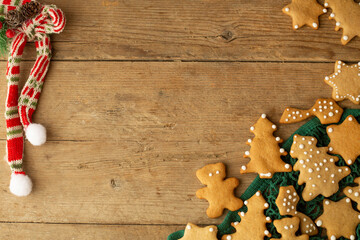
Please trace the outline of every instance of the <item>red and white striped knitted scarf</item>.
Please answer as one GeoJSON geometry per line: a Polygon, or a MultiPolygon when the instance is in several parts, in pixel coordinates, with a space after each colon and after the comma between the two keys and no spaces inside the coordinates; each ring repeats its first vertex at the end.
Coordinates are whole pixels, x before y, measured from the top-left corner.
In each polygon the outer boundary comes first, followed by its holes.
{"type": "MultiPolygon", "coordinates": [[[[10,191],[17,196],[25,196],[31,193],[32,187],[32,183],[29,177],[25,173],[23,169],[23,153],[24,141],[23,130],[24,128],[26,137],[33,145],[38,146],[46,143],[46,130],[42,125],[33,123],[32,118],[33,114],[36,109],[50,61],[51,55],[50,34],[55,33],[59,33],[65,28],[65,18],[63,12],[54,5],[44,5],[40,14],[33,18],[23,23],[21,27],[14,29],[15,35],[10,46],[6,75],[8,84],[8,88],[5,113],[7,132],[7,152],[6,159],[10,167],[12,172],[10,184],[10,191]],[[26,83],[19,95],[20,64],[25,46],[28,41],[35,41],[37,58],[26,83]]],[[[6,14],[10,10],[16,9],[31,0],[0,0],[0,13],[6,14]]]]}

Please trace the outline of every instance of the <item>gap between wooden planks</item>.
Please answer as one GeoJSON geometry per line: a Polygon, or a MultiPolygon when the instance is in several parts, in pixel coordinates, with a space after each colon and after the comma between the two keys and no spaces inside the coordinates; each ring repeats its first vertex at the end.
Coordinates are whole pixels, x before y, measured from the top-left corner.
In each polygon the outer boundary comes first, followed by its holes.
{"type": "Polygon", "coordinates": [[[79,224],[40,224],[16,223],[18,224],[10,223],[0,223],[0,235],[1,239],[15,239],[30,240],[37,239],[46,240],[50,239],[63,240],[76,240],[80,239],[93,240],[104,240],[135,239],[166,239],[162,236],[166,236],[170,232],[176,231],[179,227],[175,225],[119,225],[121,226],[113,225],[101,225],[79,224]]]}
{"type": "MultiPolygon", "coordinates": [[[[323,83],[323,77],[332,72],[335,60],[360,61],[360,39],[356,38],[345,47],[340,44],[341,32],[334,32],[335,22],[327,20],[328,14],[321,17],[320,29],[316,31],[306,27],[296,31],[291,30],[291,19],[281,13],[281,8],[291,1],[243,0],[185,0],[179,1],[157,0],[91,0],[85,1],[53,0],[66,14],[68,21],[65,33],[53,37],[54,57],[35,119],[47,127],[50,141],[43,147],[35,148],[26,143],[25,165],[35,184],[34,193],[26,199],[12,197],[8,192],[9,170],[5,162],[0,170],[0,188],[3,192],[2,196],[0,234],[0,239],[53,239],[128,239],[165,239],[169,233],[183,228],[188,221],[200,224],[220,223],[224,219],[209,220],[204,213],[208,202],[195,198],[195,191],[202,186],[195,176],[195,170],[208,163],[223,161],[228,165],[228,176],[239,177],[241,184],[236,194],[241,195],[256,175],[239,175],[239,167],[247,161],[241,157],[247,148],[244,141],[253,137],[248,129],[264,111],[276,124],[285,106],[310,108],[317,97],[330,97],[331,89],[323,83]]],[[[277,134],[285,139],[302,124],[282,125],[277,134]]],[[[25,60],[34,60],[35,52],[33,44],[28,45],[25,52],[25,60]]],[[[32,62],[24,62],[23,80],[32,62]]],[[[5,140],[0,138],[0,156],[4,154],[5,140]]],[[[0,101],[5,101],[5,86],[1,85],[0,101]]],[[[5,137],[5,126],[0,129],[5,137]]],[[[343,106],[353,106],[346,101],[343,106]]],[[[5,63],[1,63],[1,69],[5,69],[5,63]]],[[[0,112],[5,111],[0,103],[0,112]]]]}
{"type": "MultiPolygon", "coordinates": [[[[290,17],[283,14],[281,10],[290,0],[269,1],[265,0],[183,0],[179,1],[159,0],[89,0],[85,1],[73,0],[52,0],[52,2],[65,11],[67,19],[67,25],[65,31],[60,35],[53,36],[54,54],[54,59],[61,60],[110,60],[133,61],[141,60],[150,61],[171,61],[175,60],[188,61],[275,61],[334,62],[335,60],[360,61],[360,40],[358,36],[345,47],[340,44],[342,31],[335,32],[335,22],[328,19],[330,12],[320,17],[320,30],[313,30],[309,27],[304,27],[296,31],[292,30],[290,17]]],[[[25,59],[33,59],[36,54],[25,51],[25,59]]]]}
{"type": "MultiPolygon", "coordinates": [[[[244,142],[253,136],[248,129],[262,113],[267,113],[273,122],[277,124],[283,109],[287,106],[310,108],[318,97],[330,97],[331,89],[323,81],[324,76],[333,72],[333,64],[319,63],[209,63],[95,62],[65,62],[52,64],[34,121],[45,125],[49,132],[49,142],[41,147],[34,147],[27,143],[25,147],[25,167],[35,184],[34,192],[28,198],[16,198],[9,193],[8,186],[10,172],[5,161],[0,169],[0,188],[3,192],[0,208],[0,218],[5,222],[11,222],[16,229],[21,228],[22,223],[47,223],[35,227],[50,234],[62,231],[64,236],[77,228],[92,231],[85,226],[79,227],[77,223],[105,224],[117,224],[120,232],[124,232],[120,239],[131,239],[137,233],[145,234],[151,239],[163,239],[175,229],[182,229],[188,221],[200,224],[220,223],[223,218],[211,220],[204,214],[208,203],[195,197],[196,190],[202,186],[195,176],[195,171],[205,164],[222,161],[228,166],[228,176],[240,178],[241,186],[236,190],[239,197],[256,175],[239,175],[240,166],[247,162],[242,156],[247,147],[244,142]],[[133,226],[134,234],[123,225],[151,224],[164,225],[161,231],[148,230],[152,227],[133,226]],[[58,228],[50,224],[69,223],[58,228]],[[174,224],[183,224],[175,226],[165,227],[174,224]]],[[[286,138],[302,124],[282,125],[276,135],[286,138]]],[[[97,234],[117,228],[113,226],[101,226],[97,234]]],[[[0,157],[5,151],[5,139],[0,141],[0,157]]],[[[30,61],[22,64],[25,73],[31,66],[30,61]]],[[[32,225],[28,224],[23,228],[31,234],[32,225]]],[[[0,91],[5,93],[5,86],[1,84],[0,91]]],[[[354,106],[344,101],[343,106],[354,106]]],[[[2,93],[0,101],[6,101],[2,93]]],[[[4,124],[1,131],[5,137],[4,124]]],[[[5,63],[1,63],[0,68],[5,68],[5,63]]],[[[0,104],[0,112],[4,110],[0,104]]]]}

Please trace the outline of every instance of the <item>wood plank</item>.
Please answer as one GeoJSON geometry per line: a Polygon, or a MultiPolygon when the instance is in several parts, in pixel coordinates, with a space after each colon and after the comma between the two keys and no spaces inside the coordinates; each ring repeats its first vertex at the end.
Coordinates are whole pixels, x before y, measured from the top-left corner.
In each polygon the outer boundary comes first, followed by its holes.
{"type": "Polygon", "coordinates": [[[98,225],[76,224],[45,224],[23,223],[0,223],[0,235],[1,239],[11,240],[15,240],[19,239],[26,240],[41,239],[46,240],[50,239],[65,240],[73,239],[80,240],[126,240],[143,239],[146,235],[146,239],[159,240],[164,240],[172,232],[181,229],[183,226],[169,225],[141,225],[98,225]]]}
{"type": "MultiPolygon", "coordinates": [[[[315,63],[146,63],[78,62],[57,62],[52,65],[36,117],[37,122],[44,123],[49,132],[49,142],[41,147],[33,147],[26,143],[26,168],[36,184],[33,194],[26,198],[15,198],[8,192],[9,170],[5,162],[0,169],[0,191],[3,191],[0,212],[1,220],[14,222],[87,223],[126,224],[185,224],[190,221],[199,224],[220,223],[222,219],[210,220],[204,215],[208,203],[195,197],[196,190],[202,186],[195,177],[195,170],[206,164],[222,161],[228,165],[228,176],[240,178],[241,185],[237,190],[238,196],[246,189],[255,175],[239,175],[239,169],[246,161],[242,156],[247,147],[244,143],[250,137],[249,128],[264,111],[276,124],[285,106],[311,107],[317,97],[329,97],[331,92],[321,79],[333,70],[333,64],[315,63]]],[[[280,127],[279,135],[285,138],[301,124],[280,127]]],[[[0,141],[0,156],[4,154],[5,140],[0,141]]],[[[27,62],[23,69],[31,67],[27,62]]],[[[6,92],[3,84],[0,91],[6,92]]],[[[2,94],[0,101],[5,101],[2,94]]],[[[1,131],[6,134],[3,126],[1,131]]]]}
{"type": "MultiPolygon", "coordinates": [[[[283,14],[281,10],[290,0],[271,1],[263,0],[201,0],[197,1],[189,0],[172,1],[164,0],[129,0],[125,1],[117,0],[92,0],[84,1],[62,0],[51,1],[64,10],[68,19],[66,30],[60,35],[53,38],[55,53],[54,59],[61,60],[173,60],[200,61],[206,60],[241,61],[332,61],[340,59],[346,61],[360,61],[360,39],[356,38],[346,46],[340,44],[341,32],[334,32],[335,22],[328,20],[329,13],[321,17],[321,28],[316,31],[308,27],[293,32],[291,25],[291,18],[283,14]]],[[[34,55],[29,49],[26,53],[26,59],[31,59],[34,55]]]]}
{"type": "MultiPolygon", "coordinates": [[[[58,141],[69,140],[76,140],[80,141],[93,140],[101,141],[108,140],[119,142],[130,141],[139,143],[176,142],[210,142],[215,145],[219,142],[245,142],[250,135],[248,128],[253,124],[262,113],[267,113],[273,122],[277,123],[285,107],[289,106],[308,108],[320,97],[330,97],[332,89],[322,81],[325,76],[333,72],[333,63],[324,64],[302,63],[147,63],[79,62],[56,62],[51,67],[34,121],[45,124],[49,133],[49,139],[58,141]]],[[[279,126],[279,135],[285,138],[303,123],[279,126]]],[[[23,80],[30,67],[30,63],[25,63],[23,71],[23,80]]],[[[356,107],[345,100],[341,105],[356,107]]],[[[0,92],[6,93],[4,83],[0,88],[0,92]]],[[[4,93],[0,98],[0,102],[6,101],[4,93]]],[[[4,107],[0,104],[0,112],[4,112],[4,107]]],[[[0,68],[5,69],[5,64],[1,63],[0,68]]],[[[4,127],[0,131],[5,132],[4,127]]]]}
{"type": "MultiPolygon", "coordinates": [[[[14,197],[9,193],[8,186],[10,173],[7,165],[4,161],[0,170],[0,190],[3,194],[0,209],[0,216],[3,221],[16,222],[78,223],[127,224],[185,224],[190,221],[200,224],[215,223],[220,223],[223,219],[209,220],[205,213],[207,202],[195,198],[195,191],[202,186],[195,176],[195,170],[208,163],[222,161],[229,165],[228,175],[240,177],[239,170],[243,158],[239,158],[240,153],[237,147],[242,144],[234,144],[229,148],[227,143],[222,143],[215,146],[209,143],[172,142],[142,146],[135,142],[119,143],[113,141],[103,142],[77,142],[69,141],[57,142],[51,141],[42,147],[36,148],[26,144],[25,164],[27,172],[33,180],[35,187],[31,195],[25,198],[14,197]]],[[[254,175],[241,176],[241,186],[236,193],[240,195],[251,182],[254,175]]],[[[5,144],[2,140],[0,146],[0,156],[4,154],[5,144]]]]}

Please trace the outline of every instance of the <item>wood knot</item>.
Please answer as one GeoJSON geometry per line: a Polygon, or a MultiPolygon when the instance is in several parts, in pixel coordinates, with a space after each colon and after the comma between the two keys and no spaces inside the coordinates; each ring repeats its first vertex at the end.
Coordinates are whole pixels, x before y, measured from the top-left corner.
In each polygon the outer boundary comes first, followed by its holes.
{"type": "Polygon", "coordinates": [[[231,40],[233,37],[233,33],[229,30],[225,30],[221,35],[222,38],[227,41],[231,40]]]}
{"type": "Polygon", "coordinates": [[[110,182],[111,187],[114,189],[116,189],[120,187],[120,185],[118,181],[114,179],[111,179],[110,182]]]}

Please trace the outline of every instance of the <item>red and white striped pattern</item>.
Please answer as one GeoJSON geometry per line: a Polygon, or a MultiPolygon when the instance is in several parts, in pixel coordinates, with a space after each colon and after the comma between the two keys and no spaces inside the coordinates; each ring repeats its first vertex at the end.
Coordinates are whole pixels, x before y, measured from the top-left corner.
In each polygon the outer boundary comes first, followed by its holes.
{"type": "Polygon", "coordinates": [[[60,33],[64,29],[66,21],[65,20],[64,14],[60,9],[56,9],[52,8],[50,9],[49,10],[49,14],[52,20],[53,27],[49,29],[52,31],[46,33],[60,33]]]}
{"type": "Polygon", "coordinates": [[[41,93],[42,86],[49,66],[51,55],[50,38],[47,36],[40,41],[36,41],[35,43],[38,54],[37,59],[30,73],[29,79],[26,83],[22,91],[19,104],[19,112],[21,121],[25,129],[26,129],[29,124],[32,123],[32,116],[34,112],[41,93]]]}
{"type": "Polygon", "coordinates": [[[3,13],[5,14],[9,11],[14,10],[19,8],[23,5],[28,2],[31,2],[31,0],[1,0],[0,2],[0,6],[4,6],[4,8],[3,13]]]}
{"type": "MultiPolygon", "coordinates": [[[[8,90],[6,104],[7,147],[7,160],[13,173],[25,175],[22,166],[24,138],[23,135],[23,127],[25,131],[32,122],[32,116],[36,109],[37,103],[39,99],[46,74],[50,63],[51,53],[51,47],[49,34],[54,33],[59,33],[65,28],[65,18],[63,12],[52,5],[45,5],[39,15],[23,24],[23,26],[15,30],[16,34],[11,44],[7,67],[8,90]],[[20,63],[25,45],[27,41],[35,41],[37,53],[37,59],[31,71],[28,79],[24,87],[21,92],[20,98],[18,98],[20,71],[20,63]]],[[[7,6],[7,12],[15,2],[3,0],[1,4],[7,6]]],[[[22,0],[21,4],[31,1],[29,0],[22,0]]]]}
{"type": "MultiPolygon", "coordinates": [[[[18,112],[18,80],[20,76],[20,63],[24,48],[26,44],[26,35],[23,33],[19,33],[14,39],[11,45],[7,68],[7,72],[8,90],[6,104],[6,116],[7,138],[7,160],[10,166],[15,162],[20,165],[22,165],[23,151],[23,143],[24,145],[23,137],[22,126],[19,113],[18,112]],[[10,133],[15,132],[14,135],[10,133]]],[[[11,168],[12,172],[18,174],[25,174],[22,168],[11,168]]]]}

